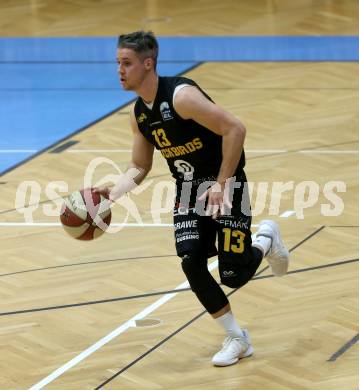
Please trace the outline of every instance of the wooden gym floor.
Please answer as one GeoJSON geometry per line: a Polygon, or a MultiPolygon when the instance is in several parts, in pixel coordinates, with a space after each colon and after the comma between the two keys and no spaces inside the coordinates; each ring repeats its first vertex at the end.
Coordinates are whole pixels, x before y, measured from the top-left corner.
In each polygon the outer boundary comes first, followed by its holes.
{"type": "MultiPolygon", "coordinates": [[[[255,351],[254,356],[228,368],[213,368],[209,361],[223,340],[222,334],[188,289],[175,253],[170,211],[161,215],[161,226],[131,226],[91,242],[78,242],[70,238],[57,226],[11,226],[24,221],[24,215],[13,209],[18,185],[26,180],[36,180],[43,189],[51,181],[66,181],[70,192],[82,186],[85,169],[94,157],[107,157],[123,170],[128,160],[131,140],[126,107],[72,138],[80,143],[60,154],[44,153],[1,177],[1,236],[0,389],[42,388],[43,378],[49,378],[48,389],[216,389],[324,389],[358,390],[358,291],[359,231],[358,214],[359,194],[358,164],[359,160],[358,113],[359,99],[358,64],[354,62],[218,62],[202,64],[185,75],[195,79],[219,103],[240,117],[247,126],[247,177],[254,183],[255,195],[261,195],[258,182],[293,182],[293,188],[282,195],[279,213],[271,217],[280,223],[283,235],[292,253],[290,273],[282,278],[273,278],[264,262],[258,275],[244,289],[230,293],[233,310],[242,325],[250,330],[255,351]],[[344,205],[344,211],[338,216],[323,216],[321,205],[330,203],[323,193],[325,184],[331,181],[342,181],[347,191],[339,193],[344,205]],[[313,181],[319,188],[318,202],[304,210],[304,219],[295,216],[295,190],[304,181],[313,181]]],[[[112,35],[141,28],[150,29],[160,35],[358,35],[359,6],[356,1],[259,1],[200,1],[196,2],[126,1],[6,1],[1,4],[0,28],[3,36],[112,35]]],[[[170,180],[165,163],[156,153],[153,170],[146,182],[147,189],[131,196],[144,223],[154,224],[150,210],[155,186],[170,180]]],[[[45,216],[43,205],[52,206],[43,192],[40,206],[33,212],[34,222],[58,223],[58,218],[45,216]]],[[[269,215],[271,198],[268,194],[263,210],[254,217],[254,224],[269,215]]],[[[122,222],[125,216],[123,207],[113,209],[113,222],[122,222]]],[[[99,178],[114,173],[110,166],[103,166],[98,173],[99,178]]],[[[211,263],[216,278],[216,263],[211,263]]]]}

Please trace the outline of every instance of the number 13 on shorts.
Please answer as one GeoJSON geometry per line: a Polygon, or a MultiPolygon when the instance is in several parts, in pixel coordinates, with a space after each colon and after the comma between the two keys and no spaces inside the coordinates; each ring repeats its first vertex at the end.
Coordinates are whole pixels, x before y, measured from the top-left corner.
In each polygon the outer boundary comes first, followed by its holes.
{"type": "Polygon", "coordinates": [[[233,230],[229,228],[223,228],[222,231],[224,234],[224,251],[227,252],[239,253],[243,253],[244,249],[244,243],[245,233],[242,232],[238,230],[233,230]]]}

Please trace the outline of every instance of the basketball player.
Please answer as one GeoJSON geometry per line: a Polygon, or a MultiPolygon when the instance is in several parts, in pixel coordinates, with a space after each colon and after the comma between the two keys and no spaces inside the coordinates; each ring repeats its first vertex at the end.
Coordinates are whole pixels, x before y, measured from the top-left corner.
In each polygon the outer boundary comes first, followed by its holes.
{"type": "Polygon", "coordinates": [[[241,328],[232,314],[230,304],[226,295],[207,269],[207,258],[218,254],[220,279],[223,284],[232,288],[241,288],[252,278],[265,256],[274,274],[280,276],[288,271],[289,253],[282,241],[278,227],[273,221],[266,220],[261,222],[253,243],[251,236],[251,217],[244,169],[245,161],[243,146],[246,131],[239,119],[212,102],[210,98],[193,80],[182,77],[159,77],[156,71],[158,44],[152,33],[140,31],[118,37],[118,71],[122,88],[136,92],[138,96],[134,109],[129,115],[133,134],[132,160],[127,171],[110,192],[110,199],[114,201],[143,181],[151,169],[154,149],[158,149],[164,157],[176,182],[177,194],[174,210],[174,224],[177,255],[182,259],[182,267],[192,289],[202,304],[226,334],[222,349],[213,356],[213,365],[224,366],[234,364],[241,358],[249,356],[253,353],[248,331],[241,328]],[[218,240],[218,253],[215,245],[216,235],[218,240]]]}

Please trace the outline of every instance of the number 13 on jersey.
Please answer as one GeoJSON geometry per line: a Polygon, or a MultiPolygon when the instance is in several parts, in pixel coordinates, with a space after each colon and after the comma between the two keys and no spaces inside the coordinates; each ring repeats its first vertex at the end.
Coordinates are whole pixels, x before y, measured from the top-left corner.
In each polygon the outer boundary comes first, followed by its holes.
{"type": "Polygon", "coordinates": [[[223,228],[222,231],[224,234],[224,242],[223,244],[224,248],[223,248],[225,252],[242,253],[243,253],[244,249],[244,243],[245,233],[242,232],[238,230],[233,230],[229,228],[223,228]]]}
{"type": "Polygon", "coordinates": [[[166,147],[171,146],[171,142],[168,139],[164,130],[165,129],[160,128],[152,131],[152,135],[154,136],[155,140],[159,147],[166,147]]]}

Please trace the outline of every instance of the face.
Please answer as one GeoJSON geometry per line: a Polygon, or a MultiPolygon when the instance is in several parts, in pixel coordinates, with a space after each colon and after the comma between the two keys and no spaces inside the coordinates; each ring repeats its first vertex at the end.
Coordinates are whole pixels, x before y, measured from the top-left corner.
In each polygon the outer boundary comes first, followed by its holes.
{"type": "Polygon", "coordinates": [[[127,90],[131,90],[135,91],[139,89],[149,70],[149,64],[148,60],[152,61],[149,59],[142,60],[134,50],[126,48],[120,48],[117,52],[118,72],[123,89],[127,90]]]}

